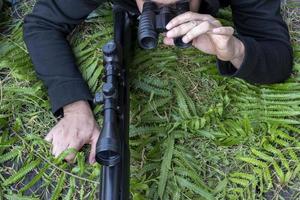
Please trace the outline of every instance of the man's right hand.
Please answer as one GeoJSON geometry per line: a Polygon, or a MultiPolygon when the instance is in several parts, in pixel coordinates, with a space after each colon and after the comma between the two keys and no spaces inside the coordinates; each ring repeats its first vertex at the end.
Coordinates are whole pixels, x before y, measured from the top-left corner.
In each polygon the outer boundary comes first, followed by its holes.
{"type": "MultiPolygon", "coordinates": [[[[64,151],[70,148],[73,148],[79,151],[83,146],[85,144],[91,144],[91,149],[89,157],[89,163],[95,163],[95,158],[96,144],[100,133],[100,129],[96,122],[92,111],[87,101],[79,101],[68,105],[64,107],[64,116],[52,129],[45,138],[45,140],[52,143],[52,153],[56,158],[64,151]]],[[[69,162],[72,162],[75,156],[74,154],[70,154],[64,159],[69,162]]]]}

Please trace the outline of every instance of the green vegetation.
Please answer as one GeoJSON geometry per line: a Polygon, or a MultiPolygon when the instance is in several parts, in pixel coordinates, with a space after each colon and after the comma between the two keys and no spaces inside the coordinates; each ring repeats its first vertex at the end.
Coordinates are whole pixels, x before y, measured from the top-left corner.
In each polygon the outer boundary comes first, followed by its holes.
{"type": "MultiPolygon", "coordinates": [[[[130,67],[131,107],[130,145],[131,149],[131,192],[134,200],[151,199],[186,199],[300,199],[300,193],[300,76],[300,59],[299,28],[299,15],[288,12],[287,18],[290,23],[294,43],[295,59],[294,75],[285,83],[267,86],[255,86],[238,79],[220,77],[215,66],[215,57],[202,55],[195,49],[180,50],[162,46],[154,51],[144,51],[137,48],[134,59],[130,67]]],[[[85,156],[86,148],[76,156],[76,163],[69,165],[62,160],[70,151],[66,152],[55,160],[49,150],[51,146],[42,139],[56,122],[51,113],[46,91],[42,84],[36,77],[27,51],[22,39],[22,21],[6,21],[1,25],[10,31],[1,34],[0,44],[0,199],[22,200],[43,199],[96,199],[99,183],[100,166],[87,164],[85,156]]],[[[98,10],[83,24],[76,29],[70,40],[80,68],[92,91],[98,91],[101,85],[102,60],[101,46],[111,39],[112,20],[108,5],[98,10]]],[[[226,25],[231,23],[230,11],[223,10],[219,16],[226,25]]],[[[96,107],[94,113],[101,124],[100,107],[96,107]]],[[[287,5],[284,7],[290,11],[296,9],[287,5]]],[[[25,4],[24,9],[28,9],[29,5],[25,4]]]]}

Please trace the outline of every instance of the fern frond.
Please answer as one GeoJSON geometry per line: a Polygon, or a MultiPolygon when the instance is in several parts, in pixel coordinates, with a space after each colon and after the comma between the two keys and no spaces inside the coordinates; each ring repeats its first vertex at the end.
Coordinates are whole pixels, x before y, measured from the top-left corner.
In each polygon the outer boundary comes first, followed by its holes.
{"type": "Polygon", "coordinates": [[[179,177],[176,177],[178,183],[181,187],[186,188],[193,191],[197,194],[208,200],[212,200],[214,199],[213,195],[210,192],[203,189],[199,187],[198,187],[192,183],[187,180],[183,178],[178,176],[179,177]]]}
{"type": "Polygon", "coordinates": [[[14,174],[12,175],[2,183],[4,185],[2,186],[7,186],[12,184],[15,183],[22,178],[31,171],[38,166],[41,162],[40,160],[35,160],[33,161],[28,163],[19,170],[14,174]]]}
{"type": "Polygon", "coordinates": [[[13,159],[14,158],[18,156],[20,156],[21,153],[19,149],[15,149],[7,153],[0,156],[0,164],[13,159]]]}
{"type": "Polygon", "coordinates": [[[161,166],[159,182],[158,187],[158,193],[161,198],[162,199],[165,189],[167,182],[168,175],[169,170],[170,170],[173,153],[174,147],[174,143],[175,141],[174,136],[169,136],[169,137],[166,142],[166,148],[165,152],[161,166]]]}
{"type": "Polygon", "coordinates": [[[66,177],[66,174],[64,173],[62,173],[59,179],[59,181],[58,181],[54,191],[51,197],[51,200],[56,200],[60,198],[60,195],[63,189],[66,177]]]}

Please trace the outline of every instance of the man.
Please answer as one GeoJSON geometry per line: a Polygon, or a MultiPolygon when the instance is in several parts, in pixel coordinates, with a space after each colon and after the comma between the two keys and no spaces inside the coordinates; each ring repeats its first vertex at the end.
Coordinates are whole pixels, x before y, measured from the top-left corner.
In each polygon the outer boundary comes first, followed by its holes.
{"type": "MultiPolygon", "coordinates": [[[[192,42],[193,46],[203,52],[216,56],[218,69],[222,75],[242,78],[251,83],[271,83],[280,82],[289,77],[292,69],[292,51],[287,27],[280,14],[280,0],[190,0],[191,11],[176,17],[167,25],[168,31],[164,39],[165,44],[172,45],[175,37],[183,36],[183,42],[192,42]],[[231,27],[225,27],[213,16],[219,8],[231,5],[235,26],[235,30],[231,27]]],[[[24,31],[24,37],[38,76],[43,80],[48,89],[53,111],[56,116],[63,114],[63,117],[48,134],[45,139],[53,144],[52,153],[57,156],[68,148],[74,148],[78,150],[85,144],[91,144],[91,152],[89,158],[90,163],[95,162],[95,147],[100,130],[95,120],[89,104],[93,97],[78,70],[70,47],[66,39],[67,35],[94,10],[103,2],[94,0],[39,0],[32,13],[25,18],[24,31]]],[[[136,0],[136,7],[131,0],[124,0],[119,2],[137,12],[142,10],[144,0],[136,0]]],[[[177,0],[152,0],[158,4],[173,4],[177,0]]],[[[75,155],[69,155],[66,160],[71,162],[75,155]]]]}

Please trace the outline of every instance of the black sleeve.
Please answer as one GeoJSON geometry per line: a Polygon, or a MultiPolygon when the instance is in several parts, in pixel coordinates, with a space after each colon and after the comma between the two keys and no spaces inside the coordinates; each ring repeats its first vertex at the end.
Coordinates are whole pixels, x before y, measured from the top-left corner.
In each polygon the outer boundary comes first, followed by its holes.
{"type": "Polygon", "coordinates": [[[229,62],[218,60],[218,67],[221,74],[223,75],[241,78],[251,83],[262,83],[264,84],[281,82],[288,78],[292,71],[292,65],[293,61],[291,44],[287,26],[282,19],[280,12],[280,0],[232,0],[231,5],[235,27],[237,32],[236,36],[242,41],[245,47],[245,58],[239,70],[236,70],[233,65],[229,62]]]}
{"type": "Polygon", "coordinates": [[[52,107],[52,111],[57,115],[63,106],[79,100],[92,100],[92,96],[87,85],[83,79],[76,65],[74,56],[66,38],[75,27],[75,26],[81,22],[94,10],[101,4],[100,0],[96,1],[90,0],[39,0],[36,4],[32,13],[26,16],[24,22],[24,39],[32,60],[37,74],[47,87],[52,107]]]}

